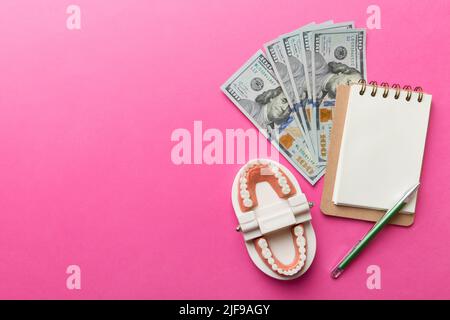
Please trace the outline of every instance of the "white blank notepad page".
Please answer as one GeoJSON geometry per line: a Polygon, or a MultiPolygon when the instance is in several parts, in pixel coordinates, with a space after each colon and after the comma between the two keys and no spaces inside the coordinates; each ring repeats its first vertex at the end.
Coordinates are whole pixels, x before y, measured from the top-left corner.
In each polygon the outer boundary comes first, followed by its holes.
{"type": "MultiPolygon", "coordinates": [[[[410,102],[406,101],[407,92],[402,90],[399,99],[394,99],[396,90],[391,88],[387,98],[383,98],[383,88],[379,88],[375,97],[371,96],[372,87],[368,86],[364,95],[360,95],[361,85],[353,85],[350,90],[348,106],[344,127],[333,195],[333,202],[338,205],[343,205],[383,210],[389,209],[410,188],[416,183],[420,181],[420,176],[431,102],[431,95],[424,94],[422,102],[418,102],[418,93],[413,93],[410,102]]],[[[415,213],[416,197],[404,207],[403,212],[415,213]]]]}

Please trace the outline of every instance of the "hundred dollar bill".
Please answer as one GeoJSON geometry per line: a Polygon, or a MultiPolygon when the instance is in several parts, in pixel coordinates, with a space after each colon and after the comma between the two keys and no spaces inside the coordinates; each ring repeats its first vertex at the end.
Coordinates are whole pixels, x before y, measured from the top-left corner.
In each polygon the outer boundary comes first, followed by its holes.
{"type": "MultiPolygon", "coordinates": [[[[294,85],[291,80],[288,69],[287,62],[287,58],[285,54],[283,43],[280,37],[265,44],[264,47],[266,51],[266,56],[271,63],[274,69],[274,72],[289,101],[292,107],[295,100],[294,85]]],[[[302,28],[309,27],[316,24],[313,22],[305,26],[302,28]]]]}
{"type": "Polygon", "coordinates": [[[303,30],[311,30],[320,26],[332,24],[332,20],[322,24],[316,25],[309,25],[295,31],[279,37],[282,44],[282,53],[285,58],[288,74],[293,87],[293,102],[294,108],[305,130],[305,134],[312,150],[312,154],[316,155],[316,151],[313,142],[315,136],[310,122],[311,118],[311,104],[308,104],[308,94],[310,85],[306,76],[301,49],[301,45],[300,32],[303,30]]]}
{"type": "Polygon", "coordinates": [[[320,163],[326,162],[332,124],[332,115],[336,100],[336,86],[345,84],[356,83],[361,79],[366,79],[366,33],[364,29],[347,29],[349,30],[331,31],[319,31],[311,33],[311,38],[313,46],[312,63],[314,67],[312,71],[313,87],[313,104],[319,106],[317,122],[320,163]]]}
{"type": "Polygon", "coordinates": [[[292,117],[294,121],[289,122],[286,128],[286,132],[299,132],[295,135],[293,135],[296,139],[297,145],[306,146],[311,156],[314,157],[312,143],[308,136],[302,123],[298,117],[298,113],[296,113],[292,103],[294,96],[293,89],[286,67],[285,58],[282,54],[281,42],[278,40],[274,40],[264,46],[269,53],[266,57],[269,61],[273,69],[273,73],[276,77],[287,99],[292,112],[292,117]]]}
{"type": "Polygon", "coordinates": [[[318,26],[318,27],[312,30],[300,30],[301,48],[301,53],[303,58],[306,77],[307,78],[308,100],[308,106],[312,106],[311,121],[313,136],[312,136],[314,148],[316,151],[317,158],[320,163],[326,163],[325,159],[321,157],[319,139],[320,135],[318,134],[320,127],[318,123],[319,115],[319,106],[314,104],[312,88],[312,57],[311,34],[314,32],[334,31],[350,29],[354,29],[354,24],[354,21],[345,22],[318,26]]]}
{"type": "MultiPolygon", "coordinates": [[[[293,101],[295,101],[294,89],[288,73],[286,58],[283,52],[283,47],[282,40],[277,39],[269,42],[264,45],[268,59],[272,65],[275,74],[282,88],[285,93],[292,110],[296,111],[295,110],[293,101]]],[[[308,132],[303,121],[300,121],[298,113],[295,113],[294,116],[295,120],[302,132],[303,136],[311,155],[315,155],[313,146],[312,145],[312,141],[307,133],[308,132]]]]}
{"type": "Polygon", "coordinates": [[[293,113],[289,106],[288,101],[279,83],[275,77],[272,66],[260,49],[255,55],[250,58],[221,88],[227,96],[247,117],[258,129],[286,158],[305,178],[308,182],[314,185],[324,173],[324,166],[319,166],[314,158],[309,152],[306,145],[298,142],[302,134],[300,130],[291,130],[294,128],[289,128],[289,123],[293,122],[293,113]]]}

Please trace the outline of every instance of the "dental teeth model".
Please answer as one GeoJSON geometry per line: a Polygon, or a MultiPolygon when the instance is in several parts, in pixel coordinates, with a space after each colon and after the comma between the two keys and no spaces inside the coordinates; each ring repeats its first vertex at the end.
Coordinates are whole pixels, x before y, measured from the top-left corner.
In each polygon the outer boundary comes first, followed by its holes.
{"type": "Polygon", "coordinates": [[[302,269],[305,264],[306,258],[306,240],[304,236],[304,231],[303,226],[297,225],[294,229],[294,233],[296,245],[296,260],[295,258],[296,263],[291,265],[287,266],[277,260],[273,255],[268,245],[267,240],[262,237],[256,241],[258,248],[257,250],[262,253],[260,255],[267,261],[266,263],[270,266],[272,270],[278,272],[280,275],[291,276],[297,273],[302,269]]]}
{"type": "Polygon", "coordinates": [[[316,245],[315,236],[311,223],[310,207],[295,178],[289,170],[276,162],[269,160],[253,160],[246,164],[238,173],[233,184],[232,201],[239,223],[238,230],[242,232],[249,253],[254,263],[264,272],[274,278],[285,280],[297,278],[309,268],[314,257],[316,245]]]}

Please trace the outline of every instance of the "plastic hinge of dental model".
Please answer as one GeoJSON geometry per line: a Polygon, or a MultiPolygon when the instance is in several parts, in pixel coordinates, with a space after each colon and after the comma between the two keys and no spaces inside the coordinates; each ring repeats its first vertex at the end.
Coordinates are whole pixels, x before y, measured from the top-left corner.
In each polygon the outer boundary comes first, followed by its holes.
{"type": "Polygon", "coordinates": [[[284,228],[311,220],[309,205],[304,194],[297,194],[287,199],[287,203],[283,201],[250,211],[243,213],[239,216],[240,230],[244,234],[244,240],[252,240],[261,236],[284,228]]]}

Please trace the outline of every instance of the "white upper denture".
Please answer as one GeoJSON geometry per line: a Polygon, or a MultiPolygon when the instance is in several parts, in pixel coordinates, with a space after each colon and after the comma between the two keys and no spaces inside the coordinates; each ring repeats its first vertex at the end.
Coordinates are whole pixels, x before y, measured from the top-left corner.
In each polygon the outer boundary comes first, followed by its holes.
{"type": "Polygon", "coordinates": [[[242,198],[244,206],[248,208],[252,207],[253,203],[251,199],[250,198],[250,194],[247,188],[247,183],[248,181],[246,177],[244,176],[243,175],[240,179],[240,195],[242,198]]]}
{"type": "MultiPolygon", "coordinates": [[[[247,186],[248,181],[246,175],[247,177],[248,170],[256,165],[260,164],[267,165],[268,161],[258,160],[248,164],[244,169],[239,181],[240,195],[243,201],[243,205],[248,208],[253,207],[253,202],[250,198],[250,194],[248,190],[248,184],[247,186]]],[[[278,167],[271,162],[268,166],[277,179],[279,185],[283,194],[287,195],[291,192],[291,188],[289,186],[288,181],[286,177],[278,167]]]]}

